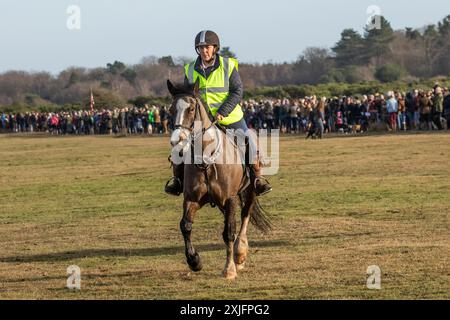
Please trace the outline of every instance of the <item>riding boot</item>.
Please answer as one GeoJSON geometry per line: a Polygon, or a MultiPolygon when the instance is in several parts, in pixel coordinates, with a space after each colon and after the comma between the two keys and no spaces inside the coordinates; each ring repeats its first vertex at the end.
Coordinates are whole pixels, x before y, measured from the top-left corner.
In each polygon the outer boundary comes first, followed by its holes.
{"type": "Polygon", "coordinates": [[[165,192],[171,195],[178,196],[183,192],[183,187],[184,167],[184,163],[182,163],[178,165],[172,163],[174,176],[167,182],[165,188],[165,192]]]}
{"type": "Polygon", "coordinates": [[[266,178],[262,177],[261,173],[261,169],[262,165],[260,161],[258,160],[259,161],[255,161],[255,163],[251,165],[251,167],[253,174],[253,181],[255,193],[257,196],[261,196],[266,194],[273,190],[266,178]]]}

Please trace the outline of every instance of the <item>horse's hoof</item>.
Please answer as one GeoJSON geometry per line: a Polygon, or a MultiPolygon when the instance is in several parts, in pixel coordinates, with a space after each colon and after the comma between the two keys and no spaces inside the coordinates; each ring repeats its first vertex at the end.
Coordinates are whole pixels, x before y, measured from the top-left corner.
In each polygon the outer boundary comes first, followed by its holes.
{"type": "Polygon", "coordinates": [[[237,275],[236,271],[232,272],[223,272],[223,274],[222,274],[225,279],[226,277],[226,279],[231,281],[236,279],[237,275]]]}
{"type": "Polygon", "coordinates": [[[241,265],[245,263],[247,255],[247,252],[243,253],[245,254],[236,254],[234,257],[234,261],[236,265],[241,265]]]}
{"type": "Polygon", "coordinates": [[[245,263],[248,253],[248,242],[245,240],[240,240],[236,242],[235,241],[234,250],[234,261],[236,265],[241,265],[245,263]]]}
{"type": "Polygon", "coordinates": [[[235,264],[233,264],[228,267],[225,268],[222,273],[223,277],[227,279],[228,280],[234,280],[237,276],[236,268],[235,264]]]}
{"type": "Polygon", "coordinates": [[[202,264],[199,254],[197,252],[195,255],[187,257],[187,262],[189,266],[192,271],[197,272],[201,271],[202,267],[203,267],[202,264]]]}

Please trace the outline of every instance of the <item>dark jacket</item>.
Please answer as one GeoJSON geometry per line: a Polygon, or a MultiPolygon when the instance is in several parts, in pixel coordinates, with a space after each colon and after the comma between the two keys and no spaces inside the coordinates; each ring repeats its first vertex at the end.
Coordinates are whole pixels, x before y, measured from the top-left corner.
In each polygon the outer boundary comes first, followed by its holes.
{"type": "Polygon", "coordinates": [[[419,110],[421,114],[429,114],[431,111],[432,104],[431,100],[427,97],[425,96],[421,96],[419,99],[419,110]]]}
{"type": "MultiPolygon", "coordinates": [[[[237,69],[234,69],[230,77],[229,86],[229,96],[219,109],[218,113],[225,117],[227,117],[241,101],[243,96],[243,87],[241,79],[237,69]]],[[[215,64],[212,66],[203,70],[200,55],[196,60],[194,69],[202,76],[207,79],[212,72],[219,68],[220,62],[219,56],[217,53],[215,64]]],[[[190,83],[185,75],[184,83],[187,85],[190,83]]]]}
{"type": "Polygon", "coordinates": [[[444,114],[449,115],[450,117],[450,95],[447,95],[444,99],[444,114]]]}

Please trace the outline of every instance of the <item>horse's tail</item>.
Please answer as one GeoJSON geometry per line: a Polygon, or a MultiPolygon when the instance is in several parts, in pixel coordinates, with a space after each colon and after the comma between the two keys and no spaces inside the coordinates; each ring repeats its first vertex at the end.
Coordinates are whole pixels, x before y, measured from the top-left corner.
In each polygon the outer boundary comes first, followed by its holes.
{"type": "Polygon", "coordinates": [[[268,218],[268,214],[267,213],[262,207],[258,199],[258,198],[255,197],[255,202],[250,213],[250,221],[257,229],[266,234],[272,229],[272,225],[268,218]]]}
{"type": "Polygon", "coordinates": [[[251,209],[249,213],[250,217],[250,221],[257,229],[266,234],[272,229],[272,225],[269,220],[267,212],[263,209],[257,197],[253,195],[249,194],[250,190],[244,190],[240,195],[241,205],[245,206],[246,201],[249,199],[253,199],[254,203],[251,207],[251,209]]]}

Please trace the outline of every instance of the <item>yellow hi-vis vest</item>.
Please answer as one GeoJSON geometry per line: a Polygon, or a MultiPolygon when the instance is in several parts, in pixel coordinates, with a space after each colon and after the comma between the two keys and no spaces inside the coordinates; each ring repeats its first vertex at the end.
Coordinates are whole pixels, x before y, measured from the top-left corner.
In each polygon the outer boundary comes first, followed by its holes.
{"type": "MultiPolygon", "coordinates": [[[[202,99],[206,102],[213,116],[215,116],[219,108],[226,100],[229,95],[229,79],[234,69],[238,70],[238,61],[233,58],[218,56],[220,61],[220,67],[212,72],[207,79],[200,73],[199,73],[194,69],[195,65],[195,61],[185,66],[185,73],[189,83],[194,84],[199,78],[199,87],[202,99]]],[[[223,125],[229,125],[240,121],[243,117],[243,112],[240,104],[237,104],[233,111],[219,123],[223,125]]]]}

